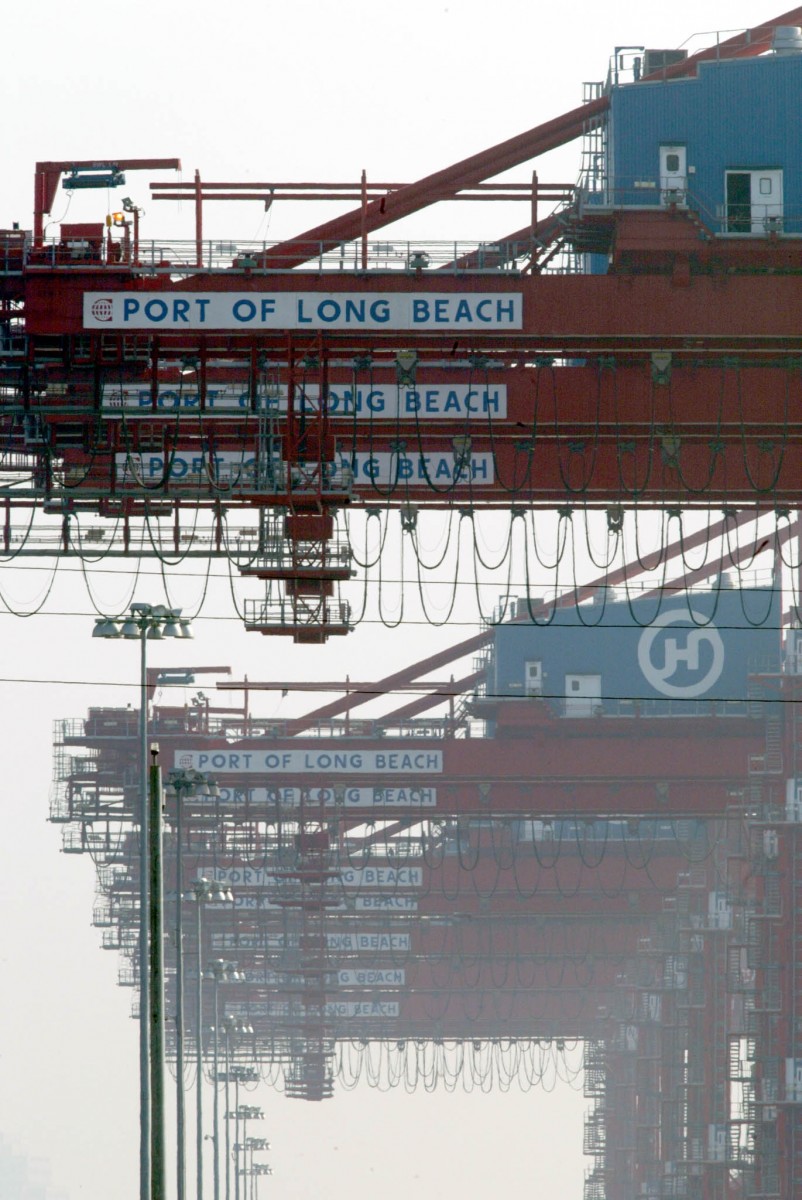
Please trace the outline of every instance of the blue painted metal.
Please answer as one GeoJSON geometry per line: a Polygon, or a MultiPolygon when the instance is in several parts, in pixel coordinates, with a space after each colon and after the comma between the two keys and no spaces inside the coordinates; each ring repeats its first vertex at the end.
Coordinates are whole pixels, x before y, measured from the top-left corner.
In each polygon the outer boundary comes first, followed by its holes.
{"type": "Polygon", "coordinates": [[[495,629],[492,671],[488,689],[492,694],[522,697],[525,693],[525,665],[529,660],[542,662],[544,697],[560,712],[566,692],[566,675],[601,675],[601,710],[609,715],[685,716],[714,711],[718,700],[721,714],[743,715],[747,710],[747,675],[780,670],[780,594],[770,588],[721,589],[664,596],[660,599],[633,599],[555,610],[550,625],[519,622],[504,623],[495,629]]]}
{"type": "Polygon", "coordinates": [[[771,54],[751,59],[700,64],[697,78],[623,84],[611,88],[608,148],[609,199],[614,206],[659,204],[659,145],[680,144],[687,148],[688,202],[713,232],[722,232],[726,169],[780,169],[784,170],[785,232],[802,232],[802,141],[798,135],[799,114],[802,109],[802,55],[784,57],[771,54]]]}

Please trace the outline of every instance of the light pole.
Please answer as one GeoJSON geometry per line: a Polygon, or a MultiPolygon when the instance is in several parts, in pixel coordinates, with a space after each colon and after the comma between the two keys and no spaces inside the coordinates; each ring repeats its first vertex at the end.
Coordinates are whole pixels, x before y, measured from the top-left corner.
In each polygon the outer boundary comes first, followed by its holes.
{"type": "MultiPolygon", "coordinates": [[[[228,1013],[222,1020],[225,1050],[225,1070],[221,1076],[225,1082],[225,1141],[226,1155],[225,1194],[226,1200],[231,1200],[230,1173],[231,1160],[230,1121],[232,1117],[237,1121],[235,1128],[235,1148],[238,1137],[237,1109],[239,1096],[239,1083],[246,1068],[231,1066],[231,1039],[241,1034],[253,1034],[253,1028],[249,1023],[228,1013]],[[229,1084],[233,1078],[235,1085],[235,1112],[230,1111],[229,1092],[229,1084]]],[[[258,1079],[257,1073],[253,1070],[252,1075],[258,1079]]],[[[235,1190],[237,1186],[235,1169],[235,1190]]]]}
{"type": "Polygon", "coordinates": [[[243,1151],[243,1165],[241,1169],[237,1167],[237,1179],[241,1174],[245,1179],[244,1200],[248,1200],[248,1192],[247,1181],[248,1177],[247,1158],[247,1152],[254,1140],[260,1140],[247,1137],[247,1120],[264,1120],[264,1111],[259,1106],[240,1105],[237,1110],[237,1118],[242,1121],[242,1143],[236,1142],[235,1151],[239,1163],[239,1150],[243,1151]]]}
{"type": "Polygon", "coordinates": [[[154,1127],[152,1108],[151,1065],[151,1030],[152,1008],[150,957],[150,923],[149,880],[152,843],[149,838],[149,812],[147,657],[147,640],[192,636],[188,621],[181,619],[180,611],[142,603],[133,603],[125,619],[98,618],[95,623],[93,638],[140,640],[140,710],[139,733],[139,844],[140,866],[139,895],[140,908],[139,921],[140,1012],[139,1021],[140,1113],[140,1200],[154,1200],[164,1195],[163,1179],[153,1178],[154,1148],[157,1159],[163,1157],[163,1128],[154,1127]]]}
{"type": "Polygon", "coordinates": [[[223,901],[233,901],[231,890],[221,883],[202,877],[193,882],[191,892],[196,902],[197,973],[196,990],[196,1182],[197,1200],[203,1200],[203,1127],[202,1104],[203,1058],[202,1028],[203,1024],[203,997],[202,993],[203,973],[202,966],[203,944],[203,927],[202,920],[204,904],[214,900],[223,901]]]}
{"type": "Polygon", "coordinates": [[[158,761],[158,745],[154,743],[150,746],[151,760],[148,791],[149,799],[148,829],[149,911],[149,972],[150,994],[150,1065],[151,1133],[150,1143],[151,1193],[153,1200],[166,1200],[165,1104],[164,1079],[165,1046],[164,1037],[164,957],[163,912],[162,807],[161,773],[158,761]]]}
{"type": "Polygon", "coordinates": [[[230,1070],[230,1041],[238,1026],[238,1019],[228,1013],[223,1019],[225,1070],[225,1087],[224,1098],[225,1120],[225,1200],[230,1200],[230,1153],[229,1092],[230,1070]]]}
{"type": "Polygon", "coordinates": [[[246,1139],[245,1144],[246,1152],[250,1150],[250,1164],[246,1172],[246,1178],[251,1177],[250,1199],[247,1194],[248,1189],[246,1183],[246,1200],[255,1200],[256,1191],[255,1176],[263,1174],[272,1174],[271,1168],[266,1164],[254,1162],[254,1151],[270,1150],[270,1143],[264,1138],[251,1137],[246,1139]]]}
{"type": "Polygon", "coordinates": [[[251,1172],[252,1180],[252,1200],[258,1200],[259,1190],[256,1180],[259,1177],[265,1175],[272,1175],[272,1168],[269,1164],[253,1162],[252,1158],[251,1172]]]}
{"type": "Polygon", "coordinates": [[[220,1200],[219,1141],[219,997],[219,983],[239,980],[244,977],[237,969],[236,963],[221,959],[214,959],[209,966],[209,972],[214,982],[213,1000],[214,1004],[213,1069],[213,1128],[214,1200],[220,1200]]]}
{"type": "MultiPolygon", "coordinates": [[[[235,1171],[235,1200],[240,1200],[239,1141],[239,1124],[244,1106],[240,1107],[239,1098],[240,1083],[257,1083],[260,1077],[258,1072],[255,1068],[242,1065],[235,1065],[230,1072],[235,1084],[235,1105],[233,1113],[228,1113],[229,1118],[233,1116],[235,1121],[234,1161],[235,1171]]],[[[240,1032],[253,1035],[253,1027],[247,1023],[243,1023],[240,1032]]]]}
{"type": "Polygon", "coordinates": [[[175,884],[176,903],[175,918],[176,968],[176,1087],[177,1181],[177,1200],[185,1200],[186,1188],[186,1156],[184,1066],[184,980],[183,957],[183,809],[186,798],[193,795],[212,798],[220,795],[215,781],[205,774],[191,769],[170,771],[164,791],[165,800],[176,799],[176,851],[175,884]]]}

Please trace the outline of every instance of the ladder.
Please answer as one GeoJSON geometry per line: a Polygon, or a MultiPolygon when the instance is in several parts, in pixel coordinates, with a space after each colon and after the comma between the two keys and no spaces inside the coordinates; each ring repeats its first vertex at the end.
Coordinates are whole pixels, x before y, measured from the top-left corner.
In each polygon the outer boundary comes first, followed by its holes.
{"type": "MultiPolygon", "coordinates": [[[[606,114],[601,114],[584,123],[583,131],[580,163],[579,186],[584,192],[595,193],[604,192],[607,186],[607,123],[606,114]]],[[[602,81],[583,82],[583,104],[589,104],[601,98],[604,92],[604,85],[602,81]]]]}

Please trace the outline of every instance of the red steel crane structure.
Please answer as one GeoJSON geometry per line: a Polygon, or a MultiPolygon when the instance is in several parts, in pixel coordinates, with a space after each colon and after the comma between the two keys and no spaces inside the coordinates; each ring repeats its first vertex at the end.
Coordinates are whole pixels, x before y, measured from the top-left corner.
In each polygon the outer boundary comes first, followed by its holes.
{"type": "MultiPolygon", "coordinates": [[[[42,544],[24,535],[14,518],[39,505],[61,520],[46,551],[79,554],[85,541],[105,541],[108,553],[141,553],[130,524],[146,516],[150,549],[230,554],[246,574],[265,580],[265,599],[246,602],[248,627],[312,642],[348,630],[352,616],[337,587],[354,569],[348,544],[336,533],[333,513],[349,506],[522,507],[638,504],[793,504],[798,500],[799,451],[792,433],[799,419],[798,241],[771,228],[764,237],[741,240],[716,236],[683,204],[599,206],[582,186],[487,183],[489,179],[568,141],[594,134],[610,105],[605,93],[574,111],[413,184],[351,185],[166,183],[151,184],[155,199],[193,198],[196,237],[185,244],[143,239],[138,208],[128,197],[110,223],[64,224],[55,240],[45,238],[45,220],[62,174],[66,189],[119,186],[126,169],[176,169],[177,160],[37,163],[33,235],[15,229],[0,235],[6,552],[42,553],[42,544]],[[203,205],[213,198],[349,197],[362,198],[354,211],[276,246],[210,242],[203,239],[203,205]],[[488,243],[371,243],[368,235],[425,206],[448,199],[523,199],[530,205],[529,226],[488,243]],[[549,273],[559,247],[610,254],[606,274],[549,273]],[[240,511],[253,522],[235,538],[226,521],[240,511]],[[199,538],[194,521],[199,507],[209,515],[208,540],[199,538]],[[542,197],[562,198],[556,213],[539,218],[542,197]],[[194,535],[181,524],[192,512],[194,535]]],[[[662,70],[663,77],[689,76],[706,61],[759,55],[770,47],[775,28],[802,18],[797,9],[662,70]]]]}
{"type": "MultiPolygon", "coordinates": [[[[130,531],[139,520],[166,530],[158,545],[184,546],[184,513],[208,513],[211,534],[198,553],[228,554],[266,589],[245,611],[249,628],[312,642],[349,631],[353,619],[338,589],[354,569],[350,547],[337,533],[336,512],[348,507],[504,509],[607,508],[609,522],[627,506],[725,508],[719,533],[774,512],[775,583],[800,501],[802,243],[773,219],[748,238],[720,236],[670,188],[655,205],[601,203],[580,186],[487,182],[552,148],[599,131],[611,102],[608,88],[575,110],[414,184],[205,183],[152,183],[154,199],[193,199],[196,236],[188,243],[146,241],[132,200],[108,224],[66,226],[49,242],[44,224],[62,174],[66,188],[118,185],[124,169],[175,169],[175,160],[37,164],[34,230],[1,235],[5,552],[42,552],[18,539],[15,515],[39,506],[60,519],[51,553],[81,554],[80,515],[95,517],[116,554],[143,553],[130,531]],[[202,207],[212,199],[359,198],[353,211],[277,245],[207,242],[202,207]],[[376,243],[369,235],[435,201],[526,198],[531,221],[508,236],[477,244],[376,243]],[[551,271],[559,252],[608,256],[600,275],[551,271]],[[227,513],[251,523],[233,553],[227,513]]],[[[801,879],[797,639],[788,628],[782,664],[751,671],[738,711],[707,706],[663,721],[640,710],[565,715],[547,695],[513,700],[486,687],[493,629],[382,681],[341,684],[342,698],[280,727],[241,709],[154,706],[149,718],[166,766],[213,772],[220,797],[188,796],[168,806],[167,892],[181,909],[176,867],[233,887],[237,899],[207,904],[175,970],[194,971],[201,1003],[182,1031],[205,1053],[220,995],[200,982],[207,957],[235,958],[243,978],[223,983],[227,1066],[257,1063],[292,1096],[323,1100],[338,1073],[543,1077],[570,1038],[585,1042],[587,1200],[786,1198],[802,1192],[802,949],[795,920],[801,879]],[[375,694],[417,687],[421,693],[380,719],[356,720],[351,712],[375,694]],[[456,682],[428,677],[472,654],[480,656],[456,682]],[[493,736],[466,736],[482,718],[493,736]],[[421,716],[445,702],[448,716],[421,716]]],[[[65,849],[97,858],[104,946],[130,950],[137,912],[135,713],[96,709],[60,730],[52,819],[65,822],[65,849]]],[[[701,63],[764,55],[781,29],[802,22],[802,6],[636,82],[693,77],[701,63]]],[[[755,541],[692,572],[678,565],[672,587],[689,587],[755,555],[755,541]]],[[[595,582],[610,587],[644,572],[638,561],[595,582]]],[[[560,599],[576,609],[593,588],[560,599]]],[[[683,557],[691,537],[662,552],[683,557]]],[[[137,982],[131,956],[121,981],[137,982]]],[[[792,595],[782,624],[798,618],[792,595]]]]}

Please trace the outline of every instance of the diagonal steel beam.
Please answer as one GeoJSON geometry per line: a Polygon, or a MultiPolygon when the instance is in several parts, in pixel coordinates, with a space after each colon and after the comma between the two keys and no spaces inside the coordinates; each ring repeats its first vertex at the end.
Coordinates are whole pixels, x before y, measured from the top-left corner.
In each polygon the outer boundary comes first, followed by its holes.
{"type": "MultiPolygon", "coordinates": [[[[588,122],[603,115],[609,108],[609,97],[604,96],[441,170],[403,187],[392,193],[313,228],[266,251],[259,258],[259,266],[275,269],[291,269],[326,251],[406,217],[433,203],[447,199],[466,187],[477,184],[581,136],[588,122]]],[[[692,74],[700,62],[757,55],[770,46],[775,25],[802,24],[802,5],[775,18],[702,51],[649,78],[673,78],[692,74]]]]}

